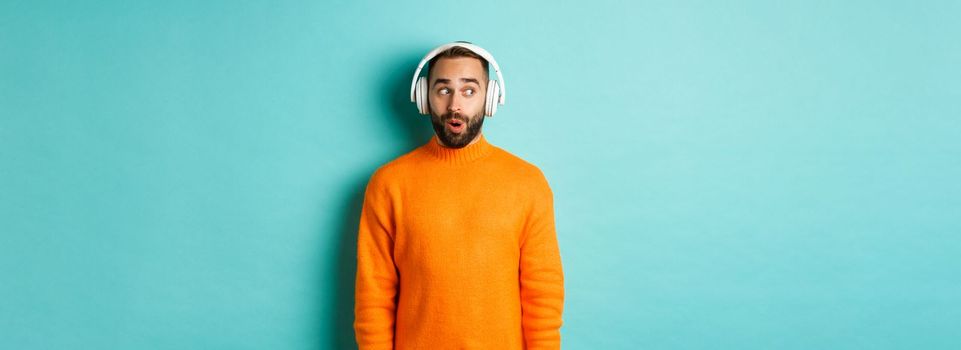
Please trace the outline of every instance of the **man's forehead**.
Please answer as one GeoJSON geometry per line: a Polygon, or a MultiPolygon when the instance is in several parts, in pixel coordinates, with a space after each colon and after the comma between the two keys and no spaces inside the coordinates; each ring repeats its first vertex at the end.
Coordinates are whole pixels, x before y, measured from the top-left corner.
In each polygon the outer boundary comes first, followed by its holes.
{"type": "Polygon", "coordinates": [[[485,72],[481,63],[478,59],[467,57],[458,57],[454,58],[442,58],[435,62],[435,66],[431,68],[431,74],[432,80],[438,81],[443,80],[446,82],[459,81],[465,82],[469,80],[475,82],[482,78],[485,78],[485,72]]]}

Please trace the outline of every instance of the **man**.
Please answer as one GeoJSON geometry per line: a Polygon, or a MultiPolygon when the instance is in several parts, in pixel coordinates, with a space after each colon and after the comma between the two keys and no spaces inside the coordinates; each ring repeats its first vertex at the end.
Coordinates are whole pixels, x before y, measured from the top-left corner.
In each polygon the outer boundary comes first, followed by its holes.
{"type": "MultiPolygon", "coordinates": [[[[430,59],[425,89],[416,93],[425,96],[435,134],[427,143],[379,167],[368,180],[359,226],[354,327],[359,349],[497,349],[559,349],[564,293],[562,268],[554,222],[553,194],[542,172],[537,167],[487,142],[481,131],[485,115],[492,115],[490,90],[487,52],[466,42],[457,42],[430,59]]],[[[491,58],[498,75],[500,70],[491,58]]]]}

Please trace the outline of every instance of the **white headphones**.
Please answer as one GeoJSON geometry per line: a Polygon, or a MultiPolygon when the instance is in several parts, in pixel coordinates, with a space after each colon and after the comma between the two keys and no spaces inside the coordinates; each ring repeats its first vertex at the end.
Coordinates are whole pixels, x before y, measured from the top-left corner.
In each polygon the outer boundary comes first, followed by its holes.
{"type": "Polygon", "coordinates": [[[419,77],[421,71],[425,64],[438,54],[450,48],[457,46],[465,48],[479,55],[488,61],[492,66],[498,79],[488,81],[485,103],[485,116],[493,116],[496,112],[498,104],[503,105],[506,91],[501,72],[497,63],[491,54],[482,48],[465,41],[455,41],[438,47],[429,52],[420,62],[415,72],[412,80],[410,98],[416,105],[420,114],[429,115],[430,113],[428,105],[428,82],[426,77],[419,77]]]}

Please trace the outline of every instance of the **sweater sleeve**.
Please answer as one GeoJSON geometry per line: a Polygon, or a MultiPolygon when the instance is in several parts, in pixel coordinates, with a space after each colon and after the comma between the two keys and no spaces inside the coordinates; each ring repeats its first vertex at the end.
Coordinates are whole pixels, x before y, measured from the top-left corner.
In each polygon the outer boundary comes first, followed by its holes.
{"type": "Polygon", "coordinates": [[[390,202],[386,189],[375,174],[367,184],[360,220],[357,241],[357,269],[355,290],[354,327],[356,339],[360,350],[393,350],[396,310],[396,300],[399,278],[393,258],[393,222],[390,216],[390,202]]]}
{"type": "Polygon", "coordinates": [[[562,324],[562,315],[564,295],[563,275],[559,250],[554,221],[553,194],[544,177],[534,189],[535,194],[521,243],[520,262],[520,289],[522,312],[522,327],[527,350],[552,349],[560,349],[560,328],[562,324]]]}

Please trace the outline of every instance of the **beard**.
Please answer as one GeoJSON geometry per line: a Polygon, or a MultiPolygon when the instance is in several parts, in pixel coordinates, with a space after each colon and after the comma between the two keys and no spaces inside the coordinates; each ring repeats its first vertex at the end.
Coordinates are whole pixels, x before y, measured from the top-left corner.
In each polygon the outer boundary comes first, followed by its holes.
{"type": "Polygon", "coordinates": [[[434,130],[441,142],[451,148],[462,148],[468,145],[480,132],[485,118],[483,111],[472,117],[466,118],[460,114],[455,114],[451,112],[441,115],[436,115],[431,110],[431,121],[434,130]],[[445,126],[450,120],[455,118],[464,122],[466,126],[463,132],[459,134],[452,133],[445,126]]]}

